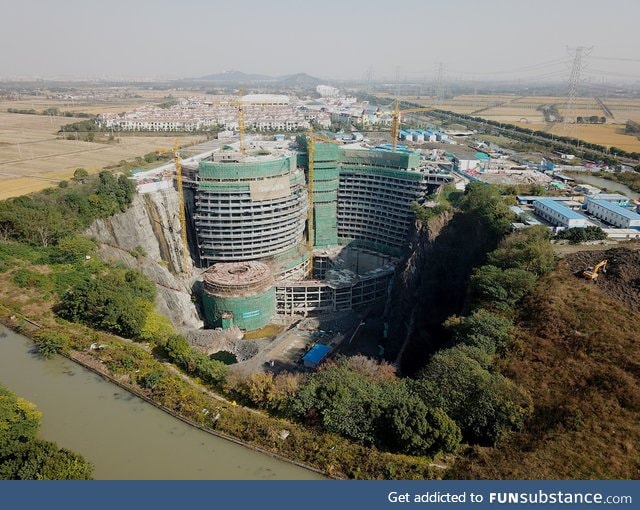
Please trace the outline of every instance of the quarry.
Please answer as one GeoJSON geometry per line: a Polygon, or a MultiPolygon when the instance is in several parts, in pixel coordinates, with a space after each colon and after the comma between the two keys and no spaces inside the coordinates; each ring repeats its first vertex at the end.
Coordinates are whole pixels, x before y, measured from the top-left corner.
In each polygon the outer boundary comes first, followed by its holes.
{"type": "Polygon", "coordinates": [[[87,233],[99,243],[101,256],[142,270],[158,286],[157,308],[199,349],[211,354],[221,351],[232,353],[242,365],[272,344],[285,343],[289,346],[253,368],[275,367],[274,356],[283,364],[299,364],[303,355],[315,344],[330,345],[328,354],[353,337],[368,313],[382,313],[397,265],[405,251],[413,224],[412,203],[424,203],[440,186],[453,180],[451,175],[442,173],[412,150],[318,142],[313,149],[313,183],[309,185],[309,151],[304,147],[288,147],[264,140],[245,150],[226,145],[181,163],[184,202],[182,206],[176,183],[151,187],[144,181],[132,207],[127,212],[94,222],[87,233]],[[180,206],[184,207],[188,254],[183,246],[180,206]],[[323,330],[323,316],[342,317],[323,330]]]}

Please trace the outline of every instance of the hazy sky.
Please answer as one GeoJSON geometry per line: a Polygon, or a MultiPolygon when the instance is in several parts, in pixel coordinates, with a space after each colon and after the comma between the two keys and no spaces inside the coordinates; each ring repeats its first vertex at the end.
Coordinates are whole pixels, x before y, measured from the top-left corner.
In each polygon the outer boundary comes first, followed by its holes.
{"type": "Polygon", "coordinates": [[[312,2],[304,0],[181,0],[0,0],[2,27],[0,31],[0,78],[36,77],[55,78],[169,78],[194,77],[230,70],[277,75],[302,72],[329,79],[361,79],[371,71],[375,80],[433,80],[438,61],[444,63],[447,78],[489,79],[566,80],[569,72],[567,46],[594,46],[585,76],[594,81],[640,80],[640,43],[637,32],[640,21],[640,0],[385,0],[320,0],[312,2]]]}

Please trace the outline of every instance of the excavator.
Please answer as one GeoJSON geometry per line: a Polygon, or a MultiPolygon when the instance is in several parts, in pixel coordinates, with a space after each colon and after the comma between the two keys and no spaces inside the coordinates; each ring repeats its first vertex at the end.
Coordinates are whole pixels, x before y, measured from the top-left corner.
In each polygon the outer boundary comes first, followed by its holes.
{"type": "Polygon", "coordinates": [[[599,272],[606,273],[607,260],[603,260],[599,262],[592,268],[587,269],[582,272],[582,275],[585,279],[595,281],[599,278],[599,272]]]}

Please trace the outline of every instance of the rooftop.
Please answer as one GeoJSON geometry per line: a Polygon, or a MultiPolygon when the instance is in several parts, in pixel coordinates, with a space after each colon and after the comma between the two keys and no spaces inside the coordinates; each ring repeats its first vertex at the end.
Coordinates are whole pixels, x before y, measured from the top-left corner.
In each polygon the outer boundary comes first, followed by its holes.
{"type": "Polygon", "coordinates": [[[273,282],[273,277],[269,268],[266,264],[255,261],[245,261],[247,262],[218,263],[211,266],[203,275],[205,290],[213,294],[221,294],[242,295],[247,291],[256,291],[260,288],[269,288],[273,282]]]}
{"type": "Polygon", "coordinates": [[[561,203],[557,200],[553,200],[545,197],[546,198],[539,198],[534,201],[534,205],[538,203],[542,204],[548,207],[552,210],[562,215],[568,219],[586,219],[584,216],[570,209],[561,203]]]}
{"type": "Polygon", "coordinates": [[[589,201],[598,205],[627,219],[632,220],[640,220],[640,214],[634,212],[609,201],[605,200],[593,199],[589,201]]]}

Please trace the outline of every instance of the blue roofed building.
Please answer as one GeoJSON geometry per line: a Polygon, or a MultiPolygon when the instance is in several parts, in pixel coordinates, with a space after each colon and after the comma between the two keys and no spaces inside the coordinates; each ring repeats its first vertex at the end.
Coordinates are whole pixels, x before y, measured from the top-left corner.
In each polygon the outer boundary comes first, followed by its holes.
{"type": "Polygon", "coordinates": [[[536,214],[555,226],[570,228],[583,228],[589,225],[587,218],[575,211],[557,201],[546,198],[540,198],[533,201],[534,210],[536,214]]]}
{"type": "Polygon", "coordinates": [[[628,229],[640,229],[640,214],[620,206],[615,203],[606,200],[602,200],[595,198],[587,198],[586,207],[587,212],[607,223],[619,228],[628,229]]]}

